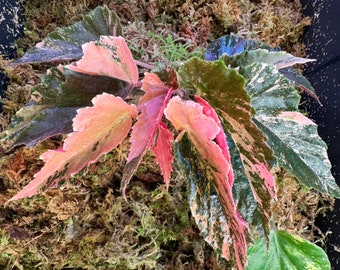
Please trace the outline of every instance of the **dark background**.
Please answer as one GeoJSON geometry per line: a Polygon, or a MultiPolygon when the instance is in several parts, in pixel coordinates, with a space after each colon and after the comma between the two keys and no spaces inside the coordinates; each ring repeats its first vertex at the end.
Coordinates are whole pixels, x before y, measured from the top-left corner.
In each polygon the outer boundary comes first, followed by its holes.
{"type": "MultiPolygon", "coordinates": [[[[323,106],[318,105],[318,103],[311,98],[307,97],[304,98],[303,108],[307,110],[309,117],[313,119],[318,125],[319,134],[327,144],[329,148],[328,152],[332,165],[332,172],[339,186],[340,183],[340,80],[340,0],[301,0],[302,4],[306,6],[305,14],[312,18],[312,25],[305,31],[304,40],[307,46],[307,51],[308,57],[316,59],[318,61],[308,64],[304,74],[310,81],[315,89],[323,106]]],[[[340,270],[340,200],[336,200],[335,211],[329,214],[325,217],[318,217],[316,224],[325,232],[332,231],[332,234],[328,235],[326,239],[326,250],[334,270],[340,270]]]]}
{"type": "MultiPolygon", "coordinates": [[[[4,59],[9,59],[15,57],[15,51],[14,41],[19,38],[23,35],[23,9],[17,0],[0,0],[0,53],[4,59]]],[[[3,96],[5,91],[7,87],[8,79],[5,73],[0,68],[0,101],[3,96]]],[[[1,101],[0,103],[0,111],[2,110],[1,101]]]]}

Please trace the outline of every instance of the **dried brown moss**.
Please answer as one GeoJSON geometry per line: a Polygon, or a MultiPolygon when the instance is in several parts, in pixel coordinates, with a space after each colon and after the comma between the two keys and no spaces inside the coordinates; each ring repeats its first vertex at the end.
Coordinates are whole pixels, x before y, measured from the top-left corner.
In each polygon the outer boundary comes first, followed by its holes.
{"type": "MultiPolygon", "coordinates": [[[[164,188],[159,171],[151,156],[145,160],[131,183],[127,194],[128,202],[124,200],[120,192],[120,182],[127,144],[110,153],[56,190],[47,191],[45,196],[40,195],[4,206],[5,202],[29,182],[42,165],[39,156],[47,149],[59,147],[62,139],[56,138],[42,143],[33,149],[20,148],[9,154],[3,154],[0,163],[0,268],[17,269],[201,269],[225,269],[225,263],[217,258],[201,237],[190,215],[186,197],[186,183],[175,174],[168,193],[164,188]]],[[[302,18],[299,0],[291,1],[283,0],[269,1],[229,0],[225,1],[201,0],[158,0],[144,1],[129,0],[123,1],[101,0],[65,0],[59,1],[33,0],[24,2],[26,9],[26,37],[18,42],[19,56],[57,27],[71,25],[96,6],[105,4],[118,13],[122,20],[124,35],[135,56],[146,62],[166,61],[163,47],[169,34],[174,44],[185,46],[189,51],[193,51],[222,35],[231,32],[264,41],[273,46],[280,45],[284,49],[302,56],[304,47],[298,41],[305,25],[309,23],[308,18],[302,18]]],[[[285,177],[279,187],[278,202],[273,208],[278,227],[308,237],[317,209],[317,200],[324,200],[314,193],[305,190],[290,177],[285,177]]],[[[0,119],[2,129],[7,126],[10,118],[28,99],[32,87],[38,82],[41,75],[48,66],[38,65],[33,72],[31,65],[9,70],[11,81],[4,106],[5,111],[0,119]]]]}

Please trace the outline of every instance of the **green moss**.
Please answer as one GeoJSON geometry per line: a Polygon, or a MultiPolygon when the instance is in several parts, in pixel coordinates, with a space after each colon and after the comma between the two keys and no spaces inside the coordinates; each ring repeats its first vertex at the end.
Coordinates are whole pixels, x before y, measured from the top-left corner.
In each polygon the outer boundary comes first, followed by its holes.
{"type": "MultiPolygon", "coordinates": [[[[11,203],[5,207],[4,203],[29,181],[42,165],[38,156],[48,148],[60,147],[61,138],[45,141],[31,150],[22,148],[2,157],[0,164],[0,179],[4,186],[0,209],[0,268],[33,269],[219,269],[225,269],[226,263],[216,258],[213,251],[201,237],[190,213],[187,201],[185,180],[174,173],[169,190],[165,189],[159,171],[153,159],[148,156],[130,184],[125,202],[120,191],[120,181],[127,151],[126,144],[101,158],[98,162],[63,184],[61,189],[48,190],[45,194],[11,203]]],[[[271,44],[278,39],[286,48],[292,48],[292,43],[296,42],[304,24],[304,19],[287,12],[287,16],[281,16],[274,29],[268,26],[275,20],[275,12],[287,11],[286,6],[299,13],[299,6],[287,5],[287,1],[271,1],[268,6],[251,4],[249,0],[212,1],[158,0],[152,5],[142,5],[133,0],[124,1],[98,0],[64,0],[60,1],[32,0],[24,1],[26,17],[25,33],[26,37],[18,41],[19,56],[42,39],[57,27],[70,25],[97,6],[105,4],[116,11],[121,18],[124,28],[124,36],[137,57],[146,62],[181,60],[190,56],[196,48],[206,46],[209,41],[232,31],[244,36],[263,40],[271,44]],[[128,22],[132,18],[140,18],[138,22],[128,22]],[[255,27],[261,23],[260,29],[255,27]]],[[[5,128],[12,114],[26,103],[30,95],[31,86],[37,83],[48,65],[37,65],[34,72],[31,66],[18,67],[10,72],[12,82],[7,93],[1,125],[5,128]]]]}

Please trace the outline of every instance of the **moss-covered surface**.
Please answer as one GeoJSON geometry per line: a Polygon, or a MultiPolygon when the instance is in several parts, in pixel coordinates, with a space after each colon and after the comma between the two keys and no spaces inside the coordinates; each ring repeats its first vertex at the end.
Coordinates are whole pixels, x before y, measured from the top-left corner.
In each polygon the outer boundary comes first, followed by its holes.
{"type": "MultiPolygon", "coordinates": [[[[213,251],[201,237],[191,216],[186,197],[186,181],[175,171],[168,192],[164,187],[161,176],[152,156],[147,157],[130,183],[126,202],[120,192],[120,179],[128,142],[103,157],[99,161],[65,183],[58,189],[49,190],[43,195],[6,204],[7,200],[29,182],[42,165],[39,157],[45,150],[61,146],[62,137],[56,137],[39,144],[33,149],[19,148],[9,153],[1,153],[0,162],[0,269],[227,269],[227,262],[216,257],[213,251]]],[[[304,26],[308,24],[309,18],[302,18],[300,0],[236,0],[218,1],[153,0],[149,1],[71,0],[32,0],[24,2],[26,10],[25,37],[18,42],[18,52],[19,56],[57,27],[72,24],[98,5],[105,4],[120,16],[124,29],[124,35],[135,57],[150,64],[184,59],[207,46],[208,42],[231,32],[263,41],[273,46],[280,46],[284,49],[299,56],[303,55],[303,45],[298,42],[304,26]]],[[[320,202],[330,201],[315,192],[307,191],[284,173],[278,172],[279,201],[273,208],[278,227],[313,240],[313,224],[320,202]]],[[[41,75],[50,65],[25,66],[7,69],[11,79],[0,121],[1,131],[7,126],[10,118],[29,98],[31,88],[38,83],[41,75]]]]}

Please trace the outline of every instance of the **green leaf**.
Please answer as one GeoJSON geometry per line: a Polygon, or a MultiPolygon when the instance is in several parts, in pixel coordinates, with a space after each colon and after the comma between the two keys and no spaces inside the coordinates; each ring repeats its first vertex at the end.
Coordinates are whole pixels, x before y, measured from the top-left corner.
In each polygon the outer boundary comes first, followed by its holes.
{"type": "Polygon", "coordinates": [[[321,192],[329,194],[335,197],[340,197],[340,190],[336,183],[334,178],[331,173],[331,165],[327,155],[327,146],[318,135],[317,126],[311,121],[298,112],[298,108],[300,97],[297,92],[290,84],[288,80],[282,75],[277,70],[274,66],[261,63],[256,63],[239,70],[247,80],[246,88],[251,98],[251,104],[256,113],[254,120],[260,129],[265,133],[268,138],[268,142],[272,149],[279,165],[296,177],[300,182],[321,192]]]}
{"type": "Polygon", "coordinates": [[[245,87],[251,99],[251,105],[255,110],[256,116],[264,114],[265,115],[273,115],[280,111],[297,111],[300,100],[300,96],[285,77],[279,73],[275,66],[262,63],[253,63],[255,64],[240,68],[240,73],[247,79],[245,87]]]}
{"type": "Polygon", "coordinates": [[[217,254],[227,259],[234,253],[230,242],[230,231],[226,217],[220,200],[217,195],[215,187],[213,184],[213,177],[208,168],[208,164],[202,159],[190,142],[187,135],[184,135],[180,142],[175,144],[175,158],[178,169],[183,173],[188,180],[189,189],[189,204],[192,214],[199,229],[206,242],[212,246],[217,254]]]}
{"type": "Polygon", "coordinates": [[[228,65],[230,64],[235,67],[243,67],[248,66],[254,63],[264,63],[268,64],[273,65],[278,69],[289,67],[296,64],[304,64],[308,62],[315,61],[314,59],[310,59],[297,57],[283,51],[271,51],[264,49],[253,50],[245,51],[232,57],[226,56],[228,55],[224,55],[220,58],[228,65]]]}
{"type": "Polygon", "coordinates": [[[337,185],[334,178],[331,173],[331,164],[327,155],[327,144],[318,136],[317,129],[317,125],[307,118],[298,112],[294,112],[294,118],[290,115],[282,113],[274,117],[269,117],[263,116],[255,118],[256,124],[264,131],[268,138],[268,142],[274,151],[276,157],[280,166],[293,175],[302,183],[308,187],[313,188],[323,193],[326,193],[340,199],[340,189],[337,185]]]}
{"type": "Polygon", "coordinates": [[[231,137],[227,133],[228,141],[228,145],[231,158],[231,161],[234,173],[233,195],[237,209],[248,224],[252,226],[256,229],[261,236],[264,236],[264,230],[262,226],[261,217],[261,213],[260,213],[250,185],[246,175],[245,176],[243,165],[238,151],[234,142],[233,142],[231,137]]]}
{"type": "Polygon", "coordinates": [[[248,265],[247,270],[303,270],[301,269],[310,270],[330,270],[331,268],[330,263],[325,252],[320,247],[297,236],[291,235],[283,231],[271,231],[269,249],[268,251],[264,242],[260,239],[252,246],[248,248],[247,255],[248,253],[248,265]]]}
{"type": "Polygon", "coordinates": [[[10,149],[19,145],[24,144],[30,147],[34,146],[36,143],[53,135],[60,134],[64,134],[72,131],[72,120],[78,108],[91,105],[91,101],[95,96],[104,92],[125,98],[127,94],[126,87],[128,84],[115,78],[104,76],[97,76],[74,72],[65,68],[61,70],[57,68],[53,68],[42,78],[42,82],[33,88],[32,97],[32,101],[18,111],[16,115],[12,118],[11,123],[7,130],[2,133],[2,140],[11,141],[6,148],[10,149]]]}
{"type": "MultiPolygon", "coordinates": [[[[245,234],[247,230],[247,226],[237,211],[232,194],[233,176],[229,153],[225,140],[224,132],[221,132],[221,125],[215,111],[207,102],[200,98],[196,102],[189,100],[184,100],[177,96],[170,100],[167,107],[164,112],[168,119],[181,134],[187,133],[190,140],[196,148],[200,156],[206,161],[207,169],[210,168],[210,178],[214,184],[217,195],[216,198],[222,202],[216,206],[222,206],[223,211],[215,214],[225,216],[229,222],[230,229],[223,232],[224,238],[229,234],[232,241],[233,250],[238,269],[242,269],[246,262],[246,239],[245,234]]],[[[222,256],[228,260],[230,256],[229,247],[229,243],[224,239],[222,245],[222,256]]],[[[191,204],[192,211],[197,223],[201,222],[201,214],[196,212],[195,208],[198,204],[191,204]]],[[[208,219],[207,213],[203,213],[203,219],[206,219],[206,226],[214,226],[208,219]]],[[[215,247],[216,243],[210,239],[206,240],[211,243],[215,247]]],[[[197,190],[199,196],[206,191],[197,190]]],[[[221,237],[212,232],[211,237],[221,237]]],[[[206,200],[202,199],[199,203],[204,205],[206,200]]]]}
{"type": "Polygon", "coordinates": [[[223,119],[223,123],[235,143],[240,155],[245,173],[250,184],[257,203],[266,236],[269,232],[269,223],[271,199],[275,196],[274,185],[274,180],[269,170],[270,167],[269,162],[273,159],[271,150],[267,144],[263,134],[252,121],[252,117],[253,111],[250,105],[250,99],[244,87],[245,79],[232,69],[228,69],[222,61],[209,62],[200,60],[196,58],[192,58],[183,65],[179,70],[180,86],[186,90],[197,91],[218,111],[223,119]]]}
{"type": "Polygon", "coordinates": [[[110,36],[115,35],[121,35],[122,32],[120,23],[118,17],[115,12],[109,9],[105,6],[101,7],[98,7],[89,14],[84,16],[83,20],[74,24],[74,25],[67,27],[59,28],[55,31],[51,33],[41,42],[31,49],[20,59],[13,64],[31,63],[61,60],[69,60],[81,58],[82,54],[83,54],[81,46],[86,42],[98,40],[101,35],[106,35],[110,36]]]}

